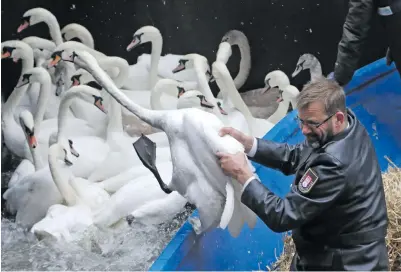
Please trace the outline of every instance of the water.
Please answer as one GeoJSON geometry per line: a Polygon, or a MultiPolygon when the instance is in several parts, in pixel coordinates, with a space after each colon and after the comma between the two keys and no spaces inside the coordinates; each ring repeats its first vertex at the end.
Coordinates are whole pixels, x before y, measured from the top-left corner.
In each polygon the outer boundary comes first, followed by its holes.
{"type": "MultiPolygon", "coordinates": [[[[33,234],[23,229],[16,224],[13,217],[8,214],[2,209],[1,233],[1,266],[3,271],[12,270],[50,270],[54,271],[65,270],[99,270],[103,271],[110,270],[130,270],[148,270],[154,261],[193,211],[193,207],[187,205],[183,212],[177,215],[172,221],[155,226],[146,226],[135,222],[130,226],[124,226],[117,229],[100,230],[93,226],[75,238],[73,243],[59,242],[47,238],[39,241],[33,234]]],[[[12,172],[18,164],[14,158],[10,159],[7,155],[7,161],[3,156],[2,175],[2,195],[11,176],[12,172]]],[[[5,205],[2,198],[2,208],[5,205]]],[[[4,146],[1,154],[4,155],[4,146]]]]}

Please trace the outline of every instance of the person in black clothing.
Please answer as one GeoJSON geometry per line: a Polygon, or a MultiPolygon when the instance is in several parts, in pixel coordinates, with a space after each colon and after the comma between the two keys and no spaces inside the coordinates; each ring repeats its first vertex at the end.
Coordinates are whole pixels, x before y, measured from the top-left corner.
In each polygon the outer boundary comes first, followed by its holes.
{"type": "Polygon", "coordinates": [[[371,21],[375,13],[378,13],[386,34],[388,45],[388,50],[386,55],[388,66],[393,60],[401,77],[401,0],[349,0],[349,10],[343,28],[342,38],[338,46],[337,60],[336,60],[333,77],[341,86],[345,85],[351,80],[354,73],[357,68],[360,57],[363,51],[363,47],[369,32],[371,25],[371,21]]]}
{"type": "Polygon", "coordinates": [[[223,171],[243,184],[241,201],[256,213],[270,229],[276,232],[292,231],[292,236],[297,250],[291,266],[291,270],[388,270],[389,263],[385,240],[388,222],[387,211],[381,173],[374,147],[367,132],[351,110],[346,108],[344,91],[338,82],[323,78],[307,84],[297,97],[298,121],[306,140],[300,144],[292,145],[252,137],[229,127],[221,129],[220,136],[228,134],[235,138],[244,145],[245,151],[250,159],[263,165],[280,171],[286,175],[296,174],[290,190],[284,199],[275,195],[257,179],[247,165],[244,153],[231,154],[217,153],[223,171]]]}

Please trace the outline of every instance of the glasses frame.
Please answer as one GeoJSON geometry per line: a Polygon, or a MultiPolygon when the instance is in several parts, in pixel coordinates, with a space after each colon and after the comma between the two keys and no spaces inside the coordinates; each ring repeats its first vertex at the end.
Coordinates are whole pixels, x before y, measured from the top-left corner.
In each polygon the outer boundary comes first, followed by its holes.
{"type": "Polygon", "coordinates": [[[297,115],[296,119],[298,123],[301,128],[305,125],[309,127],[313,127],[313,128],[317,129],[331,118],[338,112],[335,112],[329,116],[321,122],[316,124],[314,123],[306,123],[309,121],[305,121],[298,117],[297,115]]]}

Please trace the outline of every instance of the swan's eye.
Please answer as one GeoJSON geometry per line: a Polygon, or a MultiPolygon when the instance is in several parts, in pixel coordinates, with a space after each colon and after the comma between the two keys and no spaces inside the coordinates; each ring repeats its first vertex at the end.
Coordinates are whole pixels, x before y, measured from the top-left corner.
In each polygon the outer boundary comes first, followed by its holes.
{"type": "Polygon", "coordinates": [[[73,61],[74,63],[75,57],[78,57],[78,55],[74,50],[72,54],[70,57],[71,61],[73,61]]]}
{"type": "Polygon", "coordinates": [[[21,20],[21,24],[29,24],[30,20],[30,16],[25,16],[27,17],[22,17],[21,20]]]}
{"type": "Polygon", "coordinates": [[[73,145],[73,141],[69,139],[68,140],[70,147],[73,145]]]}

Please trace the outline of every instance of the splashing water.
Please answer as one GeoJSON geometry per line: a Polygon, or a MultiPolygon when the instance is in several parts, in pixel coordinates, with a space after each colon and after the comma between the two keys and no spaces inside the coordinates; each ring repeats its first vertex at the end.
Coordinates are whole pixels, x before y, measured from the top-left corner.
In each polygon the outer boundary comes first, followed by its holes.
{"type": "MultiPolygon", "coordinates": [[[[3,271],[16,270],[49,270],[53,271],[68,270],[95,270],[99,271],[112,270],[123,270],[127,271],[140,270],[148,270],[152,264],[182,225],[193,212],[193,207],[187,205],[182,213],[178,214],[172,221],[154,226],[147,226],[133,222],[130,227],[126,225],[117,229],[99,229],[91,225],[85,232],[73,237],[74,241],[69,243],[56,241],[51,238],[46,238],[40,241],[30,232],[23,229],[14,222],[14,218],[8,214],[2,209],[1,236],[1,266],[3,271]]],[[[12,173],[20,161],[13,156],[11,160],[6,160],[8,165],[3,165],[2,180],[2,195],[5,190],[12,173]]],[[[4,203],[2,198],[2,208],[5,207],[4,203]]]]}
{"type": "Polygon", "coordinates": [[[2,247],[1,262],[2,270],[108,270],[148,270],[151,265],[187,218],[193,212],[189,207],[185,212],[180,214],[170,222],[156,226],[146,226],[134,223],[129,227],[123,227],[116,230],[102,230],[92,227],[79,236],[75,237],[74,242],[68,243],[55,241],[50,238],[46,238],[40,241],[31,233],[22,229],[9,219],[2,219],[1,234],[2,247]]]}

